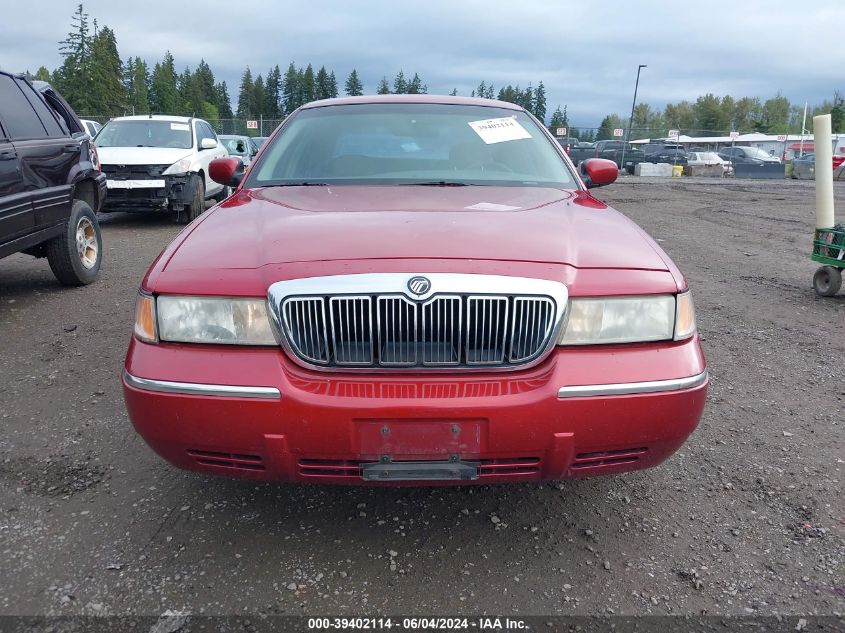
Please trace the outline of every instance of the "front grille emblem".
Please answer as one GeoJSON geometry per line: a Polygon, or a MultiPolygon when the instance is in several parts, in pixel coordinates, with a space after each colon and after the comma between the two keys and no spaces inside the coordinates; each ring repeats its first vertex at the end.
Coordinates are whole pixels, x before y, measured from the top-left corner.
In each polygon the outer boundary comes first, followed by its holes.
{"type": "Polygon", "coordinates": [[[421,276],[410,278],[407,285],[408,289],[415,295],[419,296],[423,295],[429,291],[431,287],[431,283],[429,279],[421,276]]]}

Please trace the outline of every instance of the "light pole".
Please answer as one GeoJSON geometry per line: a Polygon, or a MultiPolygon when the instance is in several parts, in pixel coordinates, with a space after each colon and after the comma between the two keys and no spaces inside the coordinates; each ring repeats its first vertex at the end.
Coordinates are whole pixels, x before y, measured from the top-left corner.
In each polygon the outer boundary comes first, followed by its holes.
{"type": "Polygon", "coordinates": [[[631,113],[629,121],[629,125],[626,132],[625,142],[623,145],[620,169],[624,169],[625,165],[624,161],[626,148],[630,138],[630,132],[632,124],[636,102],[639,80],[641,69],[647,67],[647,65],[640,64],[638,67],[631,113]]]}

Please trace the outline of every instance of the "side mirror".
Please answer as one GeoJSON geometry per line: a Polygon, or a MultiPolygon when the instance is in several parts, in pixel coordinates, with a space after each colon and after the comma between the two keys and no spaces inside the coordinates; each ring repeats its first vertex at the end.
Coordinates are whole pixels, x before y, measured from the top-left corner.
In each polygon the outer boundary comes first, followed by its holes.
{"type": "Polygon", "coordinates": [[[619,169],[615,162],[610,160],[597,158],[592,158],[581,162],[579,165],[579,173],[587,188],[593,188],[611,184],[617,180],[619,169]]]}
{"type": "Polygon", "coordinates": [[[226,157],[212,160],[209,165],[209,174],[212,180],[225,186],[236,187],[240,184],[244,176],[244,166],[240,158],[232,157],[226,157]]]}
{"type": "Polygon", "coordinates": [[[216,140],[206,137],[201,140],[200,146],[200,150],[205,150],[217,148],[218,144],[216,140]]]}

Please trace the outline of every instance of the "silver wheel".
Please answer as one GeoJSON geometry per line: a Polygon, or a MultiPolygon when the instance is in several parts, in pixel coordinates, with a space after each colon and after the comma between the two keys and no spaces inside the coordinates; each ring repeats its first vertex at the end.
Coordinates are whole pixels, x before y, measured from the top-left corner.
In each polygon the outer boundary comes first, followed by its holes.
{"type": "Polygon", "coordinates": [[[99,246],[96,231],[92,222],[86,216],[79,219],[76,228],[76,240],[77,252],[83,267],[90,270],[96,266],[98,261],[99,246]]]}

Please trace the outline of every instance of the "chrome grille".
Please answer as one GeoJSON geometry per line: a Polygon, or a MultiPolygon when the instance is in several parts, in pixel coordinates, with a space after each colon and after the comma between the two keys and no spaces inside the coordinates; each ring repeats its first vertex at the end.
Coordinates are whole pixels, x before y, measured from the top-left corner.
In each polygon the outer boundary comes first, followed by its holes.
{"type": "Polygon", "coordinates": [[[273,283],[268,292],[272,316],[281,334],[283,347],[301,365],[312,368],[407,370],[436,369],[471,370],[504,370],[528,367],[538,363],[552,348],[568,302],[567,288],[560,282],[527,278],[472,274],[426,273],[423,280],[431,283],[411,287],[410,281],[422,277],[400,273],[368,273],[297,279],[273,283]]]}

